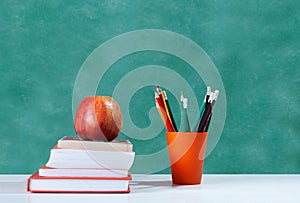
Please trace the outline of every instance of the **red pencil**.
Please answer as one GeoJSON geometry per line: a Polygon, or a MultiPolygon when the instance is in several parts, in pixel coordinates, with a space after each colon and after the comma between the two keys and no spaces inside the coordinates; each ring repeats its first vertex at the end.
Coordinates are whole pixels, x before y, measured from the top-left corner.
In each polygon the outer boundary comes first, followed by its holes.
{"type": "Polygon", "coordinates": [[[160,96],[155,92],[155,94],[156,106],[166,127],[169,132],[173,132],[174,131],[171,123],[167,115],[164,105],[163,101],[162,101],[160,96]]]}

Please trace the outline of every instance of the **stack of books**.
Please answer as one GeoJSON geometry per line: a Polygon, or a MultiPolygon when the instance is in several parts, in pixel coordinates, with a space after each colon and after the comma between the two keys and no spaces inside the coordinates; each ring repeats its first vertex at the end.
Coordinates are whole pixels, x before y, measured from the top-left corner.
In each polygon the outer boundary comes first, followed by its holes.
{"type": "Polygon", "coordinates": [[[81,140],[77,137],[67,136],[59,140],[58,141],[56,146],[51,150],[49,159],[47,163],[35,173],[28,178],[27,185],[27,190],[30,192],[96,192],[130,192],[129,185],[129,181],[131,180],[130,169],[133,163],[135,154],[131,143],[126,140],[115,140],[110,142],[100,141],[85,141],[81,140]]]}

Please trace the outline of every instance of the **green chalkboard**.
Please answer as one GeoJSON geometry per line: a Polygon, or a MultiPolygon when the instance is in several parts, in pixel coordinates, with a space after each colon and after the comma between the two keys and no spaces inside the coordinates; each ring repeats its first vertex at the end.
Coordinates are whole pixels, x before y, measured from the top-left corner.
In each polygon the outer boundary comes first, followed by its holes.
{"type": "MultiPolygon", "coordinates": [[[[223,128],[218,122],[218,115],[226,112],[226,121],[218,143],[205,160],[204,173],[300,173],[300,96],[299,92],[300,80],[300,2],[296,0],[278,1],[241,1],[237,0],[221,1],[179,1],[174,0],[154,1],[126,1],[122,0],[69,2],[56,0],[48,1],[36,1],[30,0],[25,2],[17,1],[0,1],[0,140],[1,144],[0,163],[0,173],[32,173],[45,164],[49,156],[49,151],[56,143],[58,139],[66,135],[76,135],[73,127],[74,101],[74,94],[79,89],[74,89],[81,69],[93,62],[92,58],[99,48],[122,34],[138,30],[153,29],[175,33],[193,42],[203,49],[208,56],[197,58],[197,53],[188,53],[187,57],[200,61],[210,58],[224,86],[221,93],[226,105],[222,102],[216,103],[217,110],[211,129],[223,128]]],[[[131,124],[137,128],[136,134],[123,132],[119,135],[118,139],[128,139],[133,143],[136,153],[140,158],[166,149],[165,131],[158,114],[155,110],[153,91],[155,85],[148,81],[147,75],[137,72],[143,68],[164,68],[183,78],[200,101],[203,97],[206,89],[206,80],[210,73],[199,76],[192,65],[180,57],[162,50],[145,49],[134,52],[116,60],[102,76],[95,90],[95,94],[115,96],[120,103],[129,104],[122,112],[129,112],[131,124]],[[136,76],[131,82],[138,82],[139,86],[131,96],[123,92],[115,92],[116,87],[128,77],[136,76]]],[[[176,91],[182,89],[175,76],[158,74],[153,80],[163,83],[166,79],[174,84],[171,89],[166,86],[176,122],[180,124],[180,107],[176,91]]],[[[167,154],[161,154],[154,163],[134,165],[133,172],[169,173],[167,154]],[[150,168],[154,165],[163,167],[150,168]]],[[[122,46],[118,44],[117,49],[112,49],[107,54],[108,58],[96,59],[105,65],[109,57],[113,57],[130,45],[122,46]]],[[[147,35],[131,42],[130,46],[152,46],[147,35]]],[[[193,121],[199,106],[192,102],[188,113],[193,121]]],[[[184,42],[178,41],[171,45],[180,48],[188,46],[184,42]]],[[[159,45],[165,48],[165,40],[159,45]]],[[[193,96],[187,93],[187,97],[193,96]]]]}

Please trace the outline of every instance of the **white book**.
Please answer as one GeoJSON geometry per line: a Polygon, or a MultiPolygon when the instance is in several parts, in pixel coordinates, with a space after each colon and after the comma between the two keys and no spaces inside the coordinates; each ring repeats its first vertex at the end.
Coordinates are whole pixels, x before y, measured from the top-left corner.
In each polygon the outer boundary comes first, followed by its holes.
{"type": "Polygon", "coordinates": [[[129,173],[129,171],[124,169],[96,169],[82,168],[78,169],[70,168],[51,168],[44,166],[43,167],[39,169],[39,175],[41,176],[54,177],[61,177],[59,176],[68,177],[117,177],[115,178],[123,177],[127,177],[129,173]]]}
{"type": "Polygon", "coordinates": [[[74,177],[70,178],[66,177],[43,177],[38,174],[40,173],[36,173],[28,178],[27,183],[27,191],[32,192],[129,192],[129,182],[132,178],[131,179],[130,173],[127,177],[119,178],[92,178],[84,177],[86,178],[78,177],[74,177]]]}
{"type": "Polygon", "coordinates": [[[123,140],[103,141],[93,141],[81,140],[79,137],[75,136],[66,136],[58,140],[57,146],[58,148],[67,149],[82,149],[86,150],[103,151],[116,151],[133,152],[133,147],[131,142],[127,140],[123,140]]]}
{"type": "Polygon", "coordinates": [[[99,168],[106,169],[122,169],[129,170],[133,163],[135,154],[134,152],[126,152],[104,151],[80,150],[52,148],[51,150],[49,159],[47,163],[46,162],[46,167],[57,168],[94,168],[101,169],[99,168]]]}

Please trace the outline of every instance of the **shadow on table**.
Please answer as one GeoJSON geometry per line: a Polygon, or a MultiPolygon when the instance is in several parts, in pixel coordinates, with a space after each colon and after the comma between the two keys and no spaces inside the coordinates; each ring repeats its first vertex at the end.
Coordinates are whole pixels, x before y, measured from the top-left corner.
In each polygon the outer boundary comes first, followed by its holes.
{"type": "Polygon", "coordinates": [[[0,187],[0,194],[2,193],[3,195],[3,193],[7,194],[14,193],[26,193],[26,183],[25,181],[23,182],[1,182],[0,187]]]}
{"type": "Polygon", "coordinates": [[[163,188],[168,188],[173,187],[172,182],[173,181],[135,181],[131,183],[130,184],[131,188],[136,192],[136,191],[149,190],[155,191],[153,190],[161,190],[163,188]]]}

